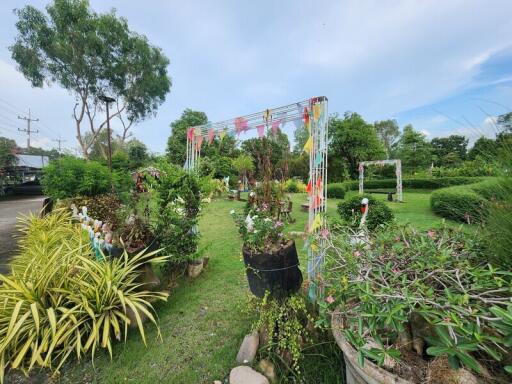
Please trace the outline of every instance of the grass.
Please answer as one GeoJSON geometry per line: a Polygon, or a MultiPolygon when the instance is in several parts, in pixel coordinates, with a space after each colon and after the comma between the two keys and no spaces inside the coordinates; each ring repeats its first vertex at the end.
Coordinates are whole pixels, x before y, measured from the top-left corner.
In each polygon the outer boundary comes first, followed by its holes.
{"type": "MultiPolygon", "coordinates": [[[[125,345],[121,343],[115,346],[112,362],[105,353],[97,356],[93,363],[89,360],[66,367],[62,372],[61,383],[184,383],[211,383],[214,379],[223,380],[235,365],[235,357],[243,337],[249,330],[253,319],[242,311],[246,297],[249,292],[241,259],[241,242],[228,211],[232,209],[242,209],[244,203],[217,199],[204,209],[200,223],[201,243],[209,246],[210,261],[207,268],[199,278],[194,280],[184,278],[179,281],[179,285],[172,293],[167,303],[159,305],[158,312],[162,337],[160,341],[154,328],[149,327],[147,333],[148,347],[144,347],[139,337],[133,332],[125,345]]],[[[439,225],[442,220],[430,212],[428,191],[404,192],[405,203],[390,203],[398,221],[404,223],[409,221],[424,230],[439,225]]],[[[307,375],[318,378],[318,367],[322,367],[322,383],[341,383],[341,360],[333,361],[326,354],[332,345],[327,348],[313,349],[306,366],[307,375]]],[[[300,204],[306,201],[306,195],[295,194],[291,197],[294,203],[292,217],[297,220],[287,228],[292,231],[303,231],[309,213],[300,211],[300,204]]],[[[336,215],[337,199],[328,199],[328,215],[336,215]]],[[[302,240],[297,240],[303,271],[306,266],[302,240]]]]}

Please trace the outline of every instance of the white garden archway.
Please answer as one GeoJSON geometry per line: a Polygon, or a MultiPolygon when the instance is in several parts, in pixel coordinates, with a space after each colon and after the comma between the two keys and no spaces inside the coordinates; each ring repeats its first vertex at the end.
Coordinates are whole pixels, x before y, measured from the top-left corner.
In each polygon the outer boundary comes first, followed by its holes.
{"type": "Polygon", "coordinates": [[[308,278],[311,283],[310,288],[310,297],[314,300],[317,295],[321,296],[323,292],[320,282],[326,247],[326,241],[320,236],[313,236],[326,228],[326,221],[325,217],[327,200],[327,187],[328,117],[328,100],[324,95],[280,107],[269,109],[259,112],[222,121],[188,128],[187,133],[187,144],[185,168],[190,171],[198,168],[201,158],[201,146],[211,144],[216,137],[222,140],[226,135],[238,136],[251,130],[256,130],[258,137],[262,137],[269,132],[275,133],[288,122],[293,122],[296,127],[307,126],[309,137],[304,147],[304,151],[309,153],[309,178],[307,191],[309,196],[309,209],[308,224],[306,230],[309,238],[315,237],[317,243],[306,241],[308,248],[308,278]]]}
{"type": "Polygon", "coordinates": [[[376,165],[380,166],[387,165],[395,165],[396,171],[395,169],[396,179],[396,185],[397,201],[403,202],[402,184],[402,180],[401,159],[391,159],[389,160],[363,161],[359,163],[359,194],[364,194],[364,170],[365,166],[372,165],[376,165]]]}

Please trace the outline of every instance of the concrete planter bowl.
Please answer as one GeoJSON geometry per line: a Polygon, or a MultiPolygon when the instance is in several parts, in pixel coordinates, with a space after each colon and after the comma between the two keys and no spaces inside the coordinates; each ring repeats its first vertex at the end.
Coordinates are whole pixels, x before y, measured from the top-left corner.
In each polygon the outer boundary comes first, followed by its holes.
{"type": "Polygon", "coordinates": [[[378,366],[366,358],[363,367],[358,363],[357,352],[343,336],[341,322],[341,315],[338,313],[333,314],[331,323],[333,335],[344,356],[346,376],[346,384],[413,384],[413,382],[404,379],[378,366]]]}

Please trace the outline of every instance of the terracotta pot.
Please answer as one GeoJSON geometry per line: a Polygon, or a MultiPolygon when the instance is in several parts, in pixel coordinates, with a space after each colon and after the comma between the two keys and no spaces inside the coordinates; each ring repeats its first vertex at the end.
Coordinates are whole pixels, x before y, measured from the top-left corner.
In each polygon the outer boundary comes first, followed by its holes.
{"type": "Polygon", "coordinates": [[[342,350],[344,355],[346,378],[346,384],[413,384],[413,382],[404,379],[384,369],[379,367],[375,364],[367,359],[365,359],[363,368],[358,362],[357,352],[345,338],[342,333],[341,316],[339,313],[334,313],[331,321],[332,331],[334,337],[338,345],[342,350]]]}

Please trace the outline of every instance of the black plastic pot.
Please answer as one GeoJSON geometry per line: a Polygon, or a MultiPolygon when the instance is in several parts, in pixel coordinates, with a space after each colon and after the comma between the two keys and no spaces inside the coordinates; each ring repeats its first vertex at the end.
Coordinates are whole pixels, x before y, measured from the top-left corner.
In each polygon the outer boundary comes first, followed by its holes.
{"type": "Polygon", "coordinates": [[[300,289],[303,280],[301,272],[299,268],[299,262],[294,241],[290,241],[274,253],[255,253],[245,248],[242,249],[246,269],[246,273],[250,289],[253,294],[260,298],[264,297],[266,291],[268,291],[272,297],[279,299],[284,298],[296,292],[300,289]]]}

